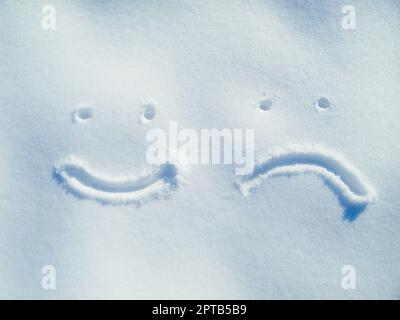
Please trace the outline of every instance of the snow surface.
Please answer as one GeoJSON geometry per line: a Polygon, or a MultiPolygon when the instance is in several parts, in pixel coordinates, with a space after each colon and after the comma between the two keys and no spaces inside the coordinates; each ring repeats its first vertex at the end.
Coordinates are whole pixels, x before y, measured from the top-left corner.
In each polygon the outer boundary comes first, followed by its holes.
{"type": "Polygon", "coordinates": [[[400,169],[400,104],[400,5],[398,1],[347,0],[323,1],[278,0],[272,1],[70,1],[0,1],[0,298],[178,298],[317,299],[400,298],[400,169]],[[185,184],[178,184],[179,169],[153,171],[146,161],[146,132],[153,127],[167,130],[170,120],[177,121],[179,128],[251,128],[255,130],[255,158],[262,163],[279,149],[290,150],[290,146],[313,146],[317,151],[305,161],[296,162],[296,154],[282,157],[293,165],[273,178],[263,179],[249,196],[243,196],[236,186],[233,165],[192,165],[185,174],[185,184]],[[348,220],[338,190],[365,201],[364,207],[348,220]],[[42,30],[41,7],[51,3],[57,11],[57,30],[42,30]],[[43,265],[55,265],[57,273],[57,290],[44,290],[41,286],[43,265]],[[356,6],[357,26],[356,30],[343,30],[341,7],[348,4],[356,6]],[[344,290],[341,286],[344,265],[353,265],[357,273],[356,290],[344,290]],[[119,198],[121,190],[130,191],[135,203],[119,198]],[[101,200],[117,196],[118,203],[108,205],[101,200]],[[158,101],[148,112],[145,101],[158,101]],[[345,162],[339,162],[330,154],[340,155],[345,162]],[[168,193],[167,197],[152,197],[156,194],[168,193]],[[64,174],[64,179],[57,179],[57,172],[64,174]]]}

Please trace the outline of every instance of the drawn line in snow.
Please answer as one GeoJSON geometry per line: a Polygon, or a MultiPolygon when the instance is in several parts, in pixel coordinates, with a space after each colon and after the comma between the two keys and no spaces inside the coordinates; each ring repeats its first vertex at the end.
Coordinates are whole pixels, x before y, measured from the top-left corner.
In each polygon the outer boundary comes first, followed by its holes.
{"type": "Polygon", "coordinates": [[[133,204],[140,205],[154,199],[162,197],[168,197],[172,191],[177,189],[179,180],[178,173],[178,168],[173,164],[164,164],[154,168],[150,172],[137,177],[123,177],[119,178],[111,177],[98,173],[89,168],[89,166],[77,157],[71,156],[58,163],[53,169],[53,176],[56,180],[66,191],[81,199],[89,199],[94,200],[104,205],[116,205],[133,204]]]}
{"type": "Polygon", "coordinates": [[[266,179],[282,176],[289,177],[301,174],[313,174],[319,176],[334,193],[345,210],[344,214],[344,218],[350,220],[354,220],[367,206],[375,201],[377,197],[375,190],[367,181],[365,177],[355,168],[342,157],[331,151],[322,148],[318,148],[310,146],[298,146],[287,150],[278,151],[267,158],[267,160],[256,165],[252,173],[240,180],[237,184],[243,195],[247,195],[263,182],[266,179]]]}
{"type": "Polygon", "coordinates": [[[71,113],[72,121],[77,124],[79,123],[83,123],[89,121],[93,116],[93,108],[85,107],[83,107],[75,110],[71,113]]]}

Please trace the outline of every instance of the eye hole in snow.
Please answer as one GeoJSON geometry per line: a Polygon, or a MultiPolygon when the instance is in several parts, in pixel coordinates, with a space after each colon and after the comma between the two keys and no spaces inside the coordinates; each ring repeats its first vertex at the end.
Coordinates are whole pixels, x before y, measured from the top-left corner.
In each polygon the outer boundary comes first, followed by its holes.
{"type": "Polygon", "coordinates": [[[260,101],[258,106],[261,111],[269,111],[267,110],[271,109],[272,105],[272,100],[268,99],[265,99],[260,101]]]}
{"type": "Polygon", "coordinates": [[[330,107],[331,105],[331,103],[327,97],[325,97],[321,96],[321,98],[320,96],[316,102],[316,107],[323,109],[326,109],[330,107]]]}
{"type": "Polygon", "coordinates": [[[257,109],[263,112],[269,111],[275,103],[279,99],[279,95],[276,91],[275,93],[271,92],[263,92],[261,98],[258,102],[257,107],[257,109]]]}
{"type": "Polygon", "coordinates": [[[72,119],[74,123],[78,123],[85,122],[91,119],[93,115],[93,109],[91,108],[79,108],[81,109],[74,110],[72,113],[72,119]]]}
{"type": "Polygon", "coordinates": [[[141,123],[146,124],[150,123],[155,117],[156,115],[156,110],[155,103],[149,102],[144,104],[142,112],[140,118],[141,123]]]}

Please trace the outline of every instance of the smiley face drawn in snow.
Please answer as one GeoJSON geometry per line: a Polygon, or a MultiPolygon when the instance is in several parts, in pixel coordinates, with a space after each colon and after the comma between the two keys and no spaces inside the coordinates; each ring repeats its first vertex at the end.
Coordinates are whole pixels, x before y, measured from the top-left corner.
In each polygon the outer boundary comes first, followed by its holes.
{"type": "MultiPolygon", "coordinates": [[[[165,163],[158,166],[154,166],[149,170],[139,175],[126,175],[118,177],[112,176],[106,174],[95,170],[78,156],[70,155],[58,162],[53,169],[53,176],[56,180],[66,191],[81,199],[90,199],[104,205],[114,205],[133,204],[140,205],[154,199],[162,197],[169,197],[172,191],[177,189],[180,181],[179,170],[177,165],[170,163],[165,163]]],[[[75,110],[70,114],[73,122],[78,124],[87,122],[91,120],[93,115],[93,108],[86,107],[82,107],[75,110]]],[[[147,124],[155,117],[155,104],[151,102],[144,104],[140,117],[141,122],[147,124]]]]}

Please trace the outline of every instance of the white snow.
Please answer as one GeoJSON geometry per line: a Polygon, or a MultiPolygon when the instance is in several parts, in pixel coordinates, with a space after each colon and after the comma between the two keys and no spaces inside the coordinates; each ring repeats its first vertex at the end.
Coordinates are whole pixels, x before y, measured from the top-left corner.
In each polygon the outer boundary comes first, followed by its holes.
{"type": "MultiPolygon", "coordinates": [[[[327,1],[274,0],[134,1],[0,1],[0,298],[156,298],[289,299],[323,299],[400,298],[400,172],[399,168],[400,146],[400,62],[400,2],[387,0],[327,1]],[[255,158],[265,163],[279,150],[293,158],[291,146],[318,145],[309,161],[292,162],[272,178],[259,175],[260,183],[247,198],[236,188],[235,168],[230,165],[191,165],[184,174],[185,182],[174,187],[146,162],[146,132],[154,127],[168,131],[168,121],[176,121],[181,128],[205,129],[241,128],[255,130],[255,158]],[[44,290],[41,285],[43,265],[54,265],[57,273],[57,290],[44,290]],[[357,26],[355,30],[343,30],[341,8],[349,3],[356,7],[357,26]],[[56,30],[43,30],[41,6],[52,4],[57,12],[56,30]],[[351,264],[356,270],[356,290],[342,289],[342,267],[351,264]],[[158,101],[148,120],[142,122],[145,109],[142,101],[158,101]],[[341,193],[352,204],[362,202],[362,210],[349,210],[338,199],[341,193]],[[322,97],[329,99],[329,107],[317,107],[317,101],[322,97]],[[80,113],[82,101],[90,101],[90,112],[80,113]],[[58,171],[64,179],[55,179],[58,171]]],[[[176,178],[182,178],[178,167],[176,178]]]]}

